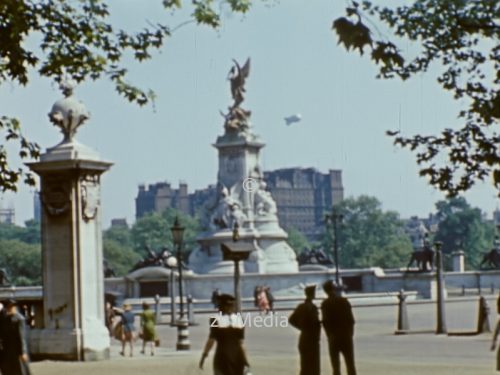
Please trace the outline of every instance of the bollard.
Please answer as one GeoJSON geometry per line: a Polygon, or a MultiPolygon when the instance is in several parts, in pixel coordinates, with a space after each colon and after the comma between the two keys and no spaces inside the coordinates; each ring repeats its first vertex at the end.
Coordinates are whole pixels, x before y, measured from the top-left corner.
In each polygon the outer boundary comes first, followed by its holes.
{"type": "Polygon", "coordinates": [[[489,319],[489,314],[490,310],[488,304],[486,300],[483,296],[480,296],[479,301],[478,321],[477,326],[477,333],[479,334],[484,333],[491,332],[491,329],[489,319]]]}
{"type": "Polygon", "coordinates": [[[465,285],[462,285],[462,296],[465,296],[465,285]]]}
{"type": "Polygon", "coordinates": [[[193,299],[191,295],[188,295],[187,298],[187,305],[188,319],[189,325],[193,326],[197,324],[195,320],[195,316],[193,303],[193,299]]]}
{"type": "Polygon", "coordinates": [[[176,347],[177,351],[181,351],[190,350],[189,331],[189,323],[187,319],[183,316],[177,321],[177,332],[178,334],[176,347]]]}
{"type": "Polygon", "coordinates": [[[398,298],[399,302],[398,307],[398,314],[397,331],[408,331],[409,329],[408,312],[407,313],[406,297],[404,293],[404,292],[403,288],[399,293],[398,298]]]}
{"type": "Polygon", "coordinates": [[[495,289],[494,284],[491,284],[491,294],[494,294],[495,293],[495,289]]]}
{"type": "Polygon", "coordinates": [[[155,302],[155,320],[156,324],[160,324],[161,322],[161,312],[160,297],[157,293],[154,298],[155,302]]]}

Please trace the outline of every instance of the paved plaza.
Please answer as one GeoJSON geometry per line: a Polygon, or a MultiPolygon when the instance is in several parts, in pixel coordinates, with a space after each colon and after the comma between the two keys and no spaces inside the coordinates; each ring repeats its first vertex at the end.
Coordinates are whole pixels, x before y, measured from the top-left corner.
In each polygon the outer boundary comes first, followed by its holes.
{"type": "MultiPolygon", "coordinates": [[[[486,334],[475,336],[448,336],[429,334],[394,335],[397,310],[396,306],[377,306],[375,307],[355,307],[354,312],[357,322],[356,327],[355,344],[358,373],[374,375],[429,374],[471,375],[494,374],[495,354],[489,350],[491,334],[486,334]]],[[[72,363],[43,361],[32,365],[34,375],[125,374],[211,374],[212,351],[203,371],[198,369],[197,364],[208,333],[208,315],[199,315],[197,318],[200,324],[190,328],[192,350],[187,353],[179,353],[175,351],[176,329],[165,325],[159,327],[161,346],[154,357],[140,354],[138,342],[134,358],[123,358],[118,355],[119,349],[118,342],[113,340],[112,359],[104,362],[72,363]]],[[[252,367],[253,375],[290,374],[298,373],[298,359],[297,346],[298,332],[291,327],[284,328],[280,327],[266,328],[249,327],[246,331],[245,344],[252,367]]],[[[477,315],[477,301],[461,300],[457,302],[448,302],[446,308],[448,330],[452,332],[471,331],[475,330],[477,315]]],[[[410,304],[408,308],[411,330],[434,329],[435,304],[410,304]]],[[[322,341],[322,374],[331,374],[326,342],[323,336],[322,341]]],[[[276,314],[288,316],[291,311],[281,311],[276,314]]],[[[495,306],[493,297],[488,299],[491,307],[495,306]]],[[[492,329],[497,317],[491,316],[492,329]]]]}

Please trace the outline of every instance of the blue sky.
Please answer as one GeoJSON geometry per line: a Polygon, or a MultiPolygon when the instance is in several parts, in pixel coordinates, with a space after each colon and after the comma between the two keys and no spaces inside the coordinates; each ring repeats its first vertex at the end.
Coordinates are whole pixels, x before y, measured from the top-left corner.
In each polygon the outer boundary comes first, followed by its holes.
{"type": "MultiPolygon", "coordinates": [[[[252,60],[251,73],[248,80],[245,107],[251,110],[254,129],[266,143],[262,157],[264,170],[295,166],[314,167],[325,173],[328,169],[342,169],[346,196],[372,195],[381,200],[384,208],[398,211],[404,217],[415,215],[426,216],[444,196],[419,177],[413,155],[409,151],[396,148],[385,134],[388,129],[399,129],[406,134],[432,133],[447,127],[456,127],[459,104],[435,82],[436,68],[407,82],[377,80],[375,67],[368,58],[344,51],[331,29],[331,21],[343,13],[344,2],[313,0],[289,0],[258,2],[246,16],[234,15],[224,11],[224,25],[217,31],[191,23],[176,30],[153,60],[142,64],[130,63],[131,80],[142,87],[153,89],[158,96],[155,107],[140,108],[125,101],[114,92],[111,84],[105,81],[85,83],[76,88],[76,94],[90,110],[92,117],[78,133],[78,140],[98,150],[103,158],[116,163],[102,180],[103,224],[108,227],[111,217],[125,217],[132,223],[135,213],[134,202],[138,184],[168,180],[176,187],[179,181],[187,182],[191,191],[215,182],[217,173],[217,156],[212,144],[223,131],[223,122],[218,110],[225,110],[230,103],[229,87],[226,77],[234,58],[242,62],[249,56],[252,60]],[[282,117],[297,113],[302,114],[302,122],[286,127],[282,117]]],[[[52,104],[62,96],[53,82],[34,77],[27,88],[5,85],[0,88],[0,113],[18,116],[22,120],[25,134],[40,143],[44,149],[57,144],[61,136],[47,119],[52,104]]],[[[173,27],[189,19],[189,9],[172,14],[164,11],[160,1],[111,1],[112,21],[117,27],[139,29],[147,20],[163,22],[173,27]]],[[[15,205],[18,224],[32,217],[32,189],[22,186],[18,195],[8,194],[2,198],[4,206],[15,205]]],[[[499,203],[489,181],[474,188],[465,198],[491,215],[499,203]]],[[[406,42],[399,45],[405,51],[414,51],[416,47],[406,42]]]]}

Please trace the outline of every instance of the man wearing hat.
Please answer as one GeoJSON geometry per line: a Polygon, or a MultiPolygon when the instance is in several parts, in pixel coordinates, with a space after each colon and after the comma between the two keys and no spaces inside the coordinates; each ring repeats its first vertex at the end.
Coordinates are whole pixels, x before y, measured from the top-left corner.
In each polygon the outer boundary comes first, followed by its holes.
{"type": "Polygon", "coordinates": [[[306,298],[304,302],[298,305],[289,318],[289,324],[301,331],[300,335],[298,348],[300,355],[301,375],[320,375],[320,325],[318,309],[314,303],[316,285],[310,285],[305,288],[305,294],[306,298]]]}
{"type": "Polygon", "coordinates": [[[337,286],[333,281],[328,281],[323,284],[323,288],[328,297],[321,305],[323,324],[328,340],[330,357],[334,375],[340,375],[340,352],[343,356],[346,364],[347,375],[356,375],[354,359],[353,337],[355,320],[352,313],[352,309],[348,299],[341,295],[341,287],[337,286]]]}
{"type": "Polygon", "coordinates": [[[25,328],[25,319],[17,310],[17,303],[13,300],[8,300],[4,302],[5,315],[2,321],[2,332],[1,337],[3,344],[3,349],[1,365],[1,373],[11,375],[26,375],[30,374],[28,352],[25,328]]]}

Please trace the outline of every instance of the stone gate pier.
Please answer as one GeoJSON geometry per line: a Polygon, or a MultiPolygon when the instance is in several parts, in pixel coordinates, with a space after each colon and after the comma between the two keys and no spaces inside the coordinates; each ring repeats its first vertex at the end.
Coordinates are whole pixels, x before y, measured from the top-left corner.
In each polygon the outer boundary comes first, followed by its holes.
{"type": "Polygon", "coordinates": [[[47,150],[38,161],[27,165],[40,176],[42,211],[41,219],[43,279],[43,317],[39,319],[41,327],[30,331],[30,350],[32,357],[81,361],[105,359],[109,357],[110,340],[104,321],[104,293],[100,198],[100,177],[113,164],[101,160],[97,152],[81,144],[74,139],[77,129],[90,117],[84,105],[73,96],[73,86],[67,82],[60,84],[65,97],[55,103],[49,115],[51,122],[61,130],[64,137],[61,143],[47,150]]]}

